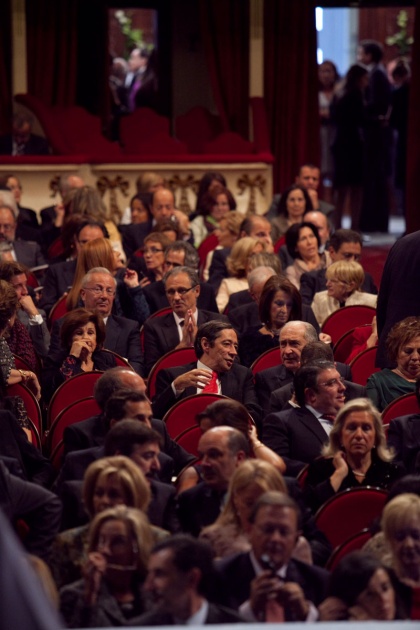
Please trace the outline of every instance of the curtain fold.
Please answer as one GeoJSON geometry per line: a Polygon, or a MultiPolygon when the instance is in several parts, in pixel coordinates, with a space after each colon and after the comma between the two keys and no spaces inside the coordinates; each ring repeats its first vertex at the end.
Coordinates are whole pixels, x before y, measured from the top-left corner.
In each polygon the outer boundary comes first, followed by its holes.
{"type": "Polygon", "coordinates": [[[414,42],[411,53],[412,57],[411,69],[412,73],[410,85],[407,155],[406,192],[406,232],[410,233],[420,229],[419,194],[418,184],[420,169],[420,84],[419,80],[420,74],[420,0],[416,1],[416,9],[414,31],[414,42]]]}
{"type": "Polygon", "coordinates": [[[12,60],[11,37],[11,11],[10,0],[3,0],[1,7],[0,32],[0,134],[10,133],[11,129],[12,103],[11,68],[12,60]]]}
{"type": "Polygon", "coordinates": [[[280,192],[293,182],[301,163],[320,163],[317,64],[316,50],[315,3],[311,0],[265,0],[264,9],[264,90],[269,129],[272,142],[271,148],[275,158],[273,177],[275,192],[280,192]]]}
{"type": "Polygon", "coordinates": [[[200,12],[201,34],[208,65],[214,98],[225,131],[234,131],[248,138],[249,104],[249,0],[200,0],[200,12]]]}

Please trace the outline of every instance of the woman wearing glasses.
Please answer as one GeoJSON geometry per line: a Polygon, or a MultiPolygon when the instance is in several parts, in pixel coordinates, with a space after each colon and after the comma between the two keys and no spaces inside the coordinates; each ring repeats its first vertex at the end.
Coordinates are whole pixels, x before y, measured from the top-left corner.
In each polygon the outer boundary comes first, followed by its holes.
{"type": "MultiPolygon", "coordinates": [[[[396,464],[392,463],[393,456],[386,446],[386,440],[380,414],[368,399],[360,398],[347,402],[337,414],[333,427],[329,435],[329,442],[324,448],[322,458],[318,458],[309,465],[307,477],[305,481],[305,497],[308,504],[315,511],[331,497],[335,494],[348,488],[362,486],[373,486],[388,489],[395,480],[404,474],[404,470],[396,464]]],[[[328,386],[328,382],[322,385],[328,386]]]]}
{"type": "Polygon", "coordinates": [[[102,351],[102,347],[105,337],[105,326],[101,317],[85,308],[79,308],[67,313],[64,317],[60,332],[62,352],[56,364],[44,370],[44,379],[45,389],[52,394],[59,385],[69,378],[78,374],[95,370],[105,371],[110,368],[116,366],[115,356],[102,351]]]}

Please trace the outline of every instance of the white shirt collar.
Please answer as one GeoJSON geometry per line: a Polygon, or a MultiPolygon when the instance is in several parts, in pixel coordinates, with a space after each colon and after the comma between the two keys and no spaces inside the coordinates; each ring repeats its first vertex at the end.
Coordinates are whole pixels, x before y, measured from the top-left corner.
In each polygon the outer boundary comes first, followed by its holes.
{"type": "Polygon", "coordinates": [[[198,611],[195,613],[185,621],[177,619],[178,618],[174,617],[174,622],[178,625],[195,625],[199,626],[204,625],[208,615],[209,605],[208,601],[203,598],[202,603],[198,611]]]}

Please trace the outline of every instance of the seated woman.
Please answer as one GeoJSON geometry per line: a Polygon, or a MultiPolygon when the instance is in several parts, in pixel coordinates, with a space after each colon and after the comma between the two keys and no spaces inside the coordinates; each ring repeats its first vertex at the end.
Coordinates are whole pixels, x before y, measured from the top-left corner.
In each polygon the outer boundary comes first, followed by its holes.
{"type": "Polygon", "coordinates": [[[392,558],[392,567],[398,580],[397,589],[405,605],[409,617],[413,618],[412,614],[413,598],[413,588],[417,593],[420,586],[420,551],[419,547],[420,533],[420,496],[407,493],[396,497],[385,506],[382,516],[381,525],[386,540],[391,550],[392,558]]]}
{"type": "Polygon", "coordinates": [[[43,372],[43,382],[47,399],[51,396],[60,384],[74,375],[95,370],[105,371],[116,366],[115,357],[111,354],[101,351],[105,336],[105,326],[101,317],[93,312],[83,308],[78,308],[64,315],[60,332],[62,352],[57,364],[47,368],[43,372]]]}
{"type": "Polygon", "coordinates": [[[291,225],[302,222],[303,216],[307,211],[313,210],[312,202],[306,189],[298,184],[293,184],[282,193],[278,208],[278,216],[271,219],[271,224],[272,228],[271,232],[274,244],[281,236],[283,236],[291,225]]]}
{"type": "Polygon", "coordinates": [[[240,232],[240,227],[243,221],[244,217],[243,213],[236,211],[231,211],[219,221],[219,226],[215,233],[219,243],[217,247],[208,253],[203,272],[203,277],[205,281],[209,281],[209,272],[215,249],[232,248],[239,238],[240,232]]]}
{"type": "Polygon", "coordinates": [[[113,627],[127,625],[130,619],[146,611],[141,590],[147,571],[148,560],[153,543],[152,533],[146,516],[139,510],[120,505],[105,510],[95,516],[89,529],[88,555],[84,565],[83,578],[63,588],[60,592],[60,612],[68,627],[80,628],[99,627],[113,627]]]}
{"type": "Polygon", "coordinates": [[[284,324],[290,320],[302,320],[302,304],[300,295],[297,289],[286,277],[275,275],[268,279],[264,285],[259,304],[259,314],[263,326],[249,328],[240,338],[239,347],[239,355],[242,364],[248,367],[265,351],[279,346],[279,335],[284,324]]]}
{"type": "Polygon", "coordinates": [[[265,244],[255,238],[246,236],[238,240],[232,248],[231,253],[227,259],[226,264],[230,277],[222,279],[216,298],[217,305],[220,313],[223,312],[228,303],[230,295],[236,292],[248,289],[247,273],[248,271],[248,261],[251,255],[265,251],[265,244]]]}
{"type": "Polygon", "coordinates": [[[377,559],[362,551],[355,551],[345,556],[331,574],[328,597],[319,607],[320,621],[332,621],[341,620],[364,621],[374,620],[387,621],[407,618],[405,611],[395,592],[393,581],[388,569],[377,559]]]}
{"type": "Polygon", "coordinates": [[[312,309],[320,326],[321,326],[330,314],[343,307],[354,305],[364,305],[376,308],[377,296],[372,294],[366,293],[361,291],[361,287],[364,281],[364,272],[363,268],[359,263],[352,261],[341,260],[331,264],[326,270],[326,281],[327,290],[316,293],[312,304],[312,309]]]}
{"type": "MultiPolygon", "coordinates": [[[[150,502],[150,487],[141,470],[129,458],[122,456],[100,458],[88,466],[84,477],[82,489],[83,506],[86,510],[90,521],[105,509],[119,505],[125,505],[146,513],[150,502]]],[[[61,532],[54,541],[51,557],[51,568],[58,587],[80,579],[82,566],[86,559],[86,546],[88,539],[89,524],[61,532]]],[[[165,536],[166,532],[156,527],[152,528],[154,543],[165,536]]]]}
{"type": "Polygon", "coordinates": [[[139,281],[137,271],[123,267],[119,253],[111,248],[110,241],[105,238],[98,238],[86,243],[78,254],[73,284],[66,299],[66,306],[68,311],[83,305],[80,299],[80,291],[83,279],[87,272],[95,268],[102,267],[111,272],[117,280],[116,293],[113,305],[113,313],[118,316],[123,316],[138,322],[141,326],[150,314],[150,310],[139,281]]]}
{"type": "Polygon", "coordinates": [[[194,239],[194,245],[198,248],[205,238],[216,230],[219,226],[219,221],[231,211],[236,209],[236,202],[231,192],[226,188],[220,185],[214,185],[201,199],[199,213],[191,222],[190,226],[194,239]]]}
{"type": "Polygon", "coordinates": [[[403,468],[391,462],[393,457],[386,445],[386,440],[380,414],[368,399],[361,398],[348,401],[338,412],[329,436],[329,442],[323,451],[323,457],[315,460],[309,465],[305,485],[305,497],[308,504],[315,511],[336,493],[352,487],[367,486],[374,486],[388,489],[393,482],[404,474],[403,468]]]}
{"type": "Polygon", "coordinates": [[[301,223],[292,225],[286,232],[286,246],[289,254],[294,260],[294,264],[286,268],[285,274],[288,278],[296,287],[299,291],[301,275],[305,272],[321,269],[325,266],[325,259],[319,254],[320,240],[318,230],[311,222],[303,222],[301,223]]]}
{"type": "Polygon", "coordinates": [[[152,222],[152,216],[150,207],[151,195],[148,193],[138,193],[131,198],[129,206],[130,210],[131,224],[136,225],[141,223],[146,224],[152,222]]]}
{"type": "Polygon", "coordinates": [[[171,241],[165,233],[157,232],[152,232],[145,237],[144,242],[143,258],[134,256],[130,261],[128,266],[132,269],[138,272],[139,278],[141,278],[139,283],[141,287],[146,286],[152,282],[162,280],[164,273],[164,264],[166,247],[171,244],[171,241]]]}
{"type": "MultiPolygon", "coordinates": [[[[245,406],[234,400],[222,400],[209,404],[204,411],[197,414],[196,421],[204,434],[211,427],[222,426],[230,426],[240,431],[247,437],[250,448],[250,456],[258,460],[263,460],[268,462],[278,469],[281,473],[285,472],[286,467],[283,459],[268,447],[260,442],[258,438],[256,428],[245,406]]],[[[197,484],[200,480],[201,471],[200,466],[191,466],[184,470],[177,480],[177,484],[178,494],[197,484]]]]}
{"type": "Polygon", "coordinates": [[[367,396],[381,412],[393,400],[405,394],[414,392],[416,379],[420,376],[420,317],[408,317],[394,325],[389,332],[386,342],[387,353],[390,361],[397,364],[394,369],[385,368],[379,372],[372,374],[368,379],[366,387],[367,396]]]}

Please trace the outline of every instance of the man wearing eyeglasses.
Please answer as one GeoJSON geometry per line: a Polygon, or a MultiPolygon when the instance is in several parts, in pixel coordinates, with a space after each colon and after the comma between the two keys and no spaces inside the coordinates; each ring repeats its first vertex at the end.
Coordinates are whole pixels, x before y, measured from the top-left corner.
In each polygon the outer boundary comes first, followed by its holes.
{"type": "Polygon", "coordinates": [[[197,329],[200,325],[212,320],[228,322],[227,317],[213,312],[197,308],[197,301],[200,294],[200,283],[196,272],[188,267],[178,266],[169,271],[165,277],[164,281],[166,297],[173,312],[161,317],[149,319],[144,326],[144,340],[146,369],[148,373],[157,360],[166,353],[175,348],[193,347],[197,329]]]}
{"type": "MultiPolygon", "coordinates": [[[[144,377],[144,362],[140,343],[139,326],[137,322],[123,317],[116,316],[111,313],[116,291],[116,282],[113,276],[106,268],[96,267],[89,271],[82,280],[80,294],[81,299],[85,307],[99,315],[103,318],[106,329],[106,335],[103,347],[114,352],[127,359],[135,371],[144,377]]],[[[54,323],[51,333],[51,343],[47,360],[48,364],[56,364],[62,354],[60,339],[61,318],[54,323]]]]}
{"type": "Polygon", "coordinates": [[[346,387],[343,379],[333,363],[325,361],[318,361],[300,368],[296,372],[294,376],[294,384],[295,396],[300,407],[284,411],[269,414],[263,421],[263,442],[283,458],[287,466],[286,475],[296,476],[305,465],[321,455],[322,446],[326,443],[336,415],[344,404],[346,387]]]}
{"type": "Polygon", "coordinates": [[[15,238],[18,227],[17,222],[17,208],[13,199],[9,205],[6,201],[6,193],[0,190],[0,242],[6,242],[10,244],[12,248],[11,253],[12,259],[30,268],[45,264],[45,259],[38,244],[34,241],[23,240],[15,238]]]}

